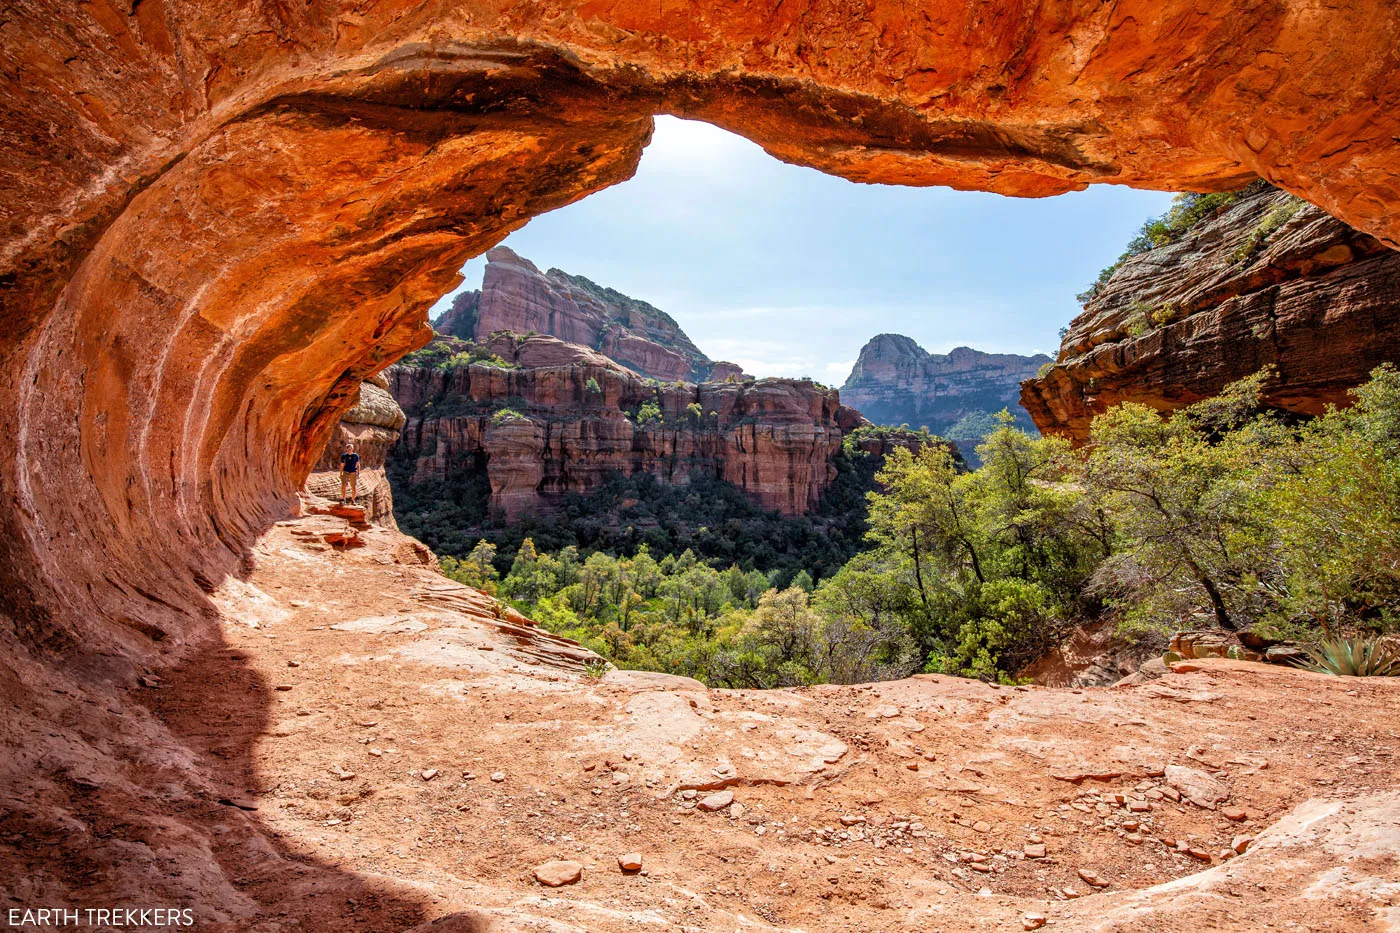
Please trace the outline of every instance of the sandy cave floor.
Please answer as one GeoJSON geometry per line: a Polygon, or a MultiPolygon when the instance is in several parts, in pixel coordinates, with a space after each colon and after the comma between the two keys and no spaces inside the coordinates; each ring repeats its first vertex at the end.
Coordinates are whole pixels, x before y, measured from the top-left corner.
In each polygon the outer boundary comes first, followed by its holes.
{"type": "Polygon", "coordinates": [[[246,901],[230,930],[399,930],[444,917],[432,930],[809,930],[813,931],[1020,930],[1038,912],[1057,930],[1400,930],[1400,682],[1336,678],[1220,660],[1137,687],[1094,689],[1001,688],[939,675],[871,685],[770,691],[708,691],[692,680],[621,672],[590,681],[572,644],[498,618],[490,600],[441,577],[407,538],[375,527],[363,534],[367,546],[341,553],[321,541],[332,518],[318,515],[277,524],[258,542],[246,581],[228,581],[218,594],[225,644],[198,656],[137,697],[191,748],[221,791],[213,832],[215,857],[246,901]],[[536,882],[533,868],[555,858],[583,863],[581,881],[554,889],[536,882]],[[716,791],[732,792],[735,804],[709,813],[696,804],[716,791]],[[617,858],[639,852],[643,871],[624,874],[617,858]],[[1206,806],[1174,800],[1184,784],[1206,806]]]}

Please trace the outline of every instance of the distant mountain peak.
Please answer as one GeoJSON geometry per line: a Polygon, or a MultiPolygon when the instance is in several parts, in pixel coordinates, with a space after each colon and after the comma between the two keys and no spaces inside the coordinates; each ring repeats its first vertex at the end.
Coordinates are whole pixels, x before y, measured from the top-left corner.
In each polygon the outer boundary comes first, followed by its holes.
{"type": "Polygon", "coordinates": [[[482,342],[495,332],[542,333],[595,350],[642,375],[664,381],[699,381],[743,374],[735,364],[713,361],[700,351],[671,316],[647,302],[557,268],[542,273],[534,263],[507,247],[499,246],[486,253],[487,264],[481,291],[462,293],[434,324],[438,332],[482,342]]]}
{"type": "Polygon", "coordinates": [[[842,400],[876,424],[926,426],[933,432],[956,440],[977,442],[991,415],[1007,408],[1022,427],[1033,428],[1028,417],[1019,404],[1019,383],[1034,376],[1041,366],[1052,361],[1049,356],[990,353],[966,346],[955,347],[947,354],[931,354],[906,335],[880,334],[870,339],[862,349],[841,392],[842,400]]]}

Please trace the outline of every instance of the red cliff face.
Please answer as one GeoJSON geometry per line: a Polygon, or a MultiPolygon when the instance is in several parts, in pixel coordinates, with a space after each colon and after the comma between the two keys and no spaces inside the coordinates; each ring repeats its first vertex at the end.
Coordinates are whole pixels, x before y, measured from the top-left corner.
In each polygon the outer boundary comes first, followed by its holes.
{"type": "Polygon", "coordinates": [[[1021,401],[1042,431],[1061,433],[1079,442],[1086,441],[1093,416],[1120,402],[1133,400],[1167,412],[1216,393],[1225,385],[1272,363],[1279,375],[1266,391],[1264,403],[1293,412],[1316,416],[1329,404],[1348,405],[1348,394],[1378,363],[1400,360],[1400,255],[1373,238],[1282,192],[1267,189],[1247,194],[1176,241],[1127,260],[1069,327],[1054,367],[1023,384],[1021,401]]]}
{"type": "Polygon", "coordinates": [[[649,304],[556,268],[542,274],[533,263],[502,246],[488,252],[482,290],[461,294],[437,322],[437,332],[485,342],[494,332],[539,333],[554,336],[565,342],[593,348],[642,375],[664,381],[722,380],[729,374],[742,375],[742,370],[732,363],[710,361],[667,314],[649,304]]]}
{"type": "Polygon", "coordinates": [[[391,390],[409,417],[396,456],[412,459],[414,482],[451,478],[463,465],[483,462],[491,483],[491,506],[509,518],[544,508],[566,492],[586,492],[600,485],[609,473],[649,472],[667,484],[686,485],[694,471],[730,481],[766,507],[797,515],[814,505],[836,473],[830,461],[839,452],[843,433],[860,422],[859,415],[840,405],[837,393],[804,381],[775,379],[710,383],[652,385],[595,351],[543,336],[517,338],[500,334],[487,347],[520,369],[477,364],[445,370],[398,366],[389,370],[391,390]],[[659,407],[660,419],[649,419],[638,413],[648,402],[659,407]]]}

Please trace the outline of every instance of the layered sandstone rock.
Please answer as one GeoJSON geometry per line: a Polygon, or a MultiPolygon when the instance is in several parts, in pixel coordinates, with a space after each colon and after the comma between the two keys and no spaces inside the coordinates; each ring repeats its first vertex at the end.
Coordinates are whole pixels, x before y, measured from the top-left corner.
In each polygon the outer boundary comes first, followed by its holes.
{"type": "Polygon", "coordinates": [[[344,413],[307,481],[306,488],[310,493],[330,499],[338,499],[341,491],[340,472],[340,457],[346,441],[353,441],[361,458],[357,494],[369,521],[391,528],[397,528],[393,513],[392,491],[385,470],[386,460],[405,423],[405,415],[388,390],[387,377],[376,373],[361,383],[356,403],[344,413]]]}
{"type": "MultiPolygon", "coordinates": [[[[332,890],[348,912],[363,907],[374,930],[423,918],[421,889],[386,890],[381,865],[336,869],[364,851],[361,840],[330,825],[329,804],[308,797],[303,811],[321,827],[289,841],[235,804],[218,803],[260,788],[265,735],[297,738],[298,721],[267,688],[272,671],[218,649],[229,633],[246,634],[242,615],[224,629],[212,595],[244,585],[258,532],[284,517],[363,379],[430,338],[423,311],[456,285],[460,265],[533,217],[630,176],[659,111],[713,121],[762,143],[775,156],[862,181],[946,185],[1038,196],[1104,182],[1173,189],[1226,190],[1257,173],[1308,197],[1358,228],[1400,243],[1400,13],[1389,0],[1353,0],[1324,10],[1300,2],[1121,0],[1113,5],[875,1],[854,14],[844,5],[397,1],[352,7],[332,4],[20,0],[8,5],[0,33],[0,674],[6,706],[4,878],[21,878],[36,903],[197,904],[202,925],[241,929],[316,908],[332,890]],[[213,736],[201,702],[228,698],[218,721],[231,725],[213,736]],[[164,694],[155,672],[175,670],[189,685],[164,694]],[[356,838],[355,853],[318,849],[329,837],[356,838]],[[224,689],[212,695],[209,665],[226,663],[224,689]]],[[[370,707],[423,702],[395,673],[333,722],[342,736],[370,707]]],[[[365,914],[295,917],[286,924],[309,929],[340,928],[365,914]]],[[[293,783],[330,780],[323,757],[293,783]]],[[[1087,925],[1105,914],[1093,899],[1078,902],[1087,925]]],[[[1300,879],[1269,877],[1269,892],[1292,890],[1300,879]]],[[[1213,922],[1207,890],[1194,921],[1213,922]]],[[[1256,701],[1267,711],[1289,688],[1256,701]]]]}
{"type": "Polygon", "coordinates": [[[1382,362],[1400,360],[1400,255],[1377,240],[1286,194],[1262,186],[1240,198],[1178,240],[1127,260],[1069,327],[1054,367],[1024,383],[1021,399],[1040,429],[1085,441],[1093,416],[1126,400],[1169,411],[1217,393],[1226,384],[1272,364],[1278,372],[1263,396],[1266,405],[1306,415],[1320,414],[1329,404],[1348,405],[1348,392],[1382,362]]]}
{"type": "Polygon", "coordinates": [[[1005,408],[1026,421],[1018,400],[1019,384],[1052,359],[1044,355],[991,354],[960,346],[945,355],[930,354],[907,336],[883,333],[866,342],[841,392],[843,399],[877,424],[925,426],[936,434],[945,434],[964,417],[997,413],[1005,408]]]}
{"type": "Polygon", "coordinates": [[[838,393],[807,381],[776,379],[699,383],[650,383],[598,352],[550,337],[498,334],[484,346],[517,369],[481,364],[438,369],[399,365],[389,369],[391,390],[409,417],[396,456],[411,459],[414,483],[459,477],[464,470],[485,469],[490,479],[492,507],[509,518],[539,510],[568,492],[589,492],[612,474],[646,472],[671,485],[688,485],[693,474],[709,475],[733,483],[767,508],[798,515],[814,505],[835,475],[833,463],[845,433],[862,423],[858,413],[840,404],[838,393]],[[661,418],[650,420],[640,414],[643,404],[657,405],[661,418]]]}
{"type": "Polygon", "coordinates": [[[434,325],[437,332],[483,342],[497,332],[538,333],[554,336],[565,342],[593,348],[646,377],[667,381],[721,381],[730,376],[742,377],[742,369],[733,363],[711,361],[695,346],[672,318],[648,303],[554,268],[543,274],[535,265],[504,246],[488,251],[482,290],[462,293],[434,325]]]}

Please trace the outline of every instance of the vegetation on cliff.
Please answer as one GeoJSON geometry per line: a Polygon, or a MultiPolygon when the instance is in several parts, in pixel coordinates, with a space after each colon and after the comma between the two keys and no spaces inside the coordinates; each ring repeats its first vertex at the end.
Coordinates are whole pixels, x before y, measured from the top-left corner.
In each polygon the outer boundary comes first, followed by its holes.
{"type": "Polygon", "coordinates": [[[1185,192],[1176,195],[1172,205],[1164,214],[1147,220],[1116,261],[1102,270],[1094,282],[1083,292],[1075,296],[1081,304],[1086,305],[1096,297],[1121,266],[1130,258],[1180,239],[1192,231],[1203,221],[1247,195],[1272,188],[1268,183],[1260,179],[1243,188],[1234,191],[1205,193],[1185,192]]]}
{"type": "Polygon", "coordinates": [[[463,561],[443,561],[451,576],[498,592],[550,628],[580,640],[621,665],[686,674],[720,686],[759,687],[900,676],[919,669],[1005,681],[1061,640],[1072,625],[1106,612],[1132,633],[1189,628],[1251,629],[1265,638],[1388,632],[1400,626],[1400,371],[1383,366],[1355,393],[1356,405],[1300,424],[1259,407],[1269,371],[1231,385],[1223,394],[1164,416],[1142,405],[1123,404],[1094,420],[1092,448],[1074,451],[1063,439],[1030,436],[1006,421],[978,448],[984,466],[966,473],[943,445],[890,451],[869,495],[867,548],[815,585],[811,573],[764,572],[690,549],[656,560],[645,546],[622,558],[567,546],[552,557],[525,540],[500,578],[493,545],[484,541],[463,561]]]}

